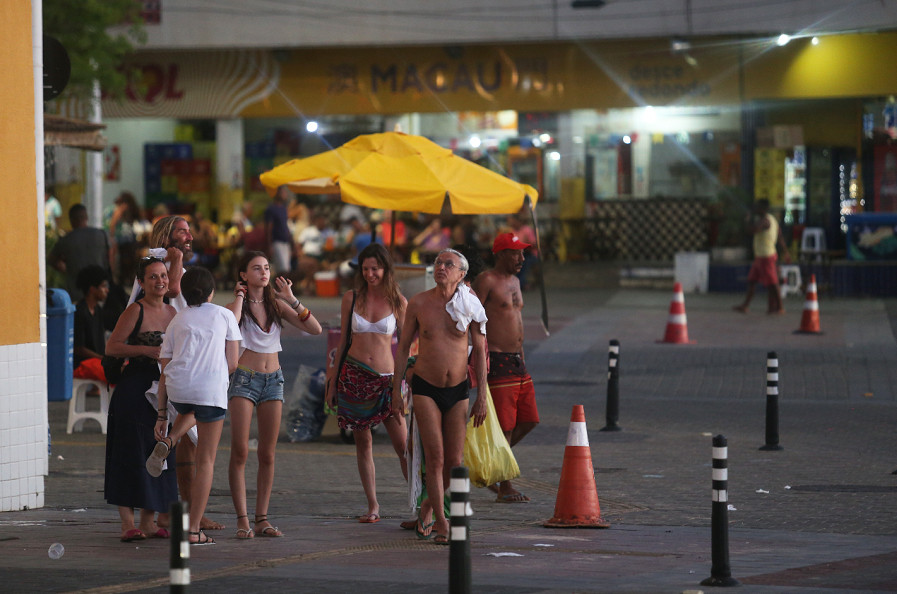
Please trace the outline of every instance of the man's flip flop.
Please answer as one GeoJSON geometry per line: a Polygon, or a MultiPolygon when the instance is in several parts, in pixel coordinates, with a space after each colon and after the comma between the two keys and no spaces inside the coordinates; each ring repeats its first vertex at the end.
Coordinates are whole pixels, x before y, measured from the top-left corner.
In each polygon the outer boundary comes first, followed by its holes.
{"type": "Polygon", "coordinates": [[[358,517],[359,523],[364,523],[371,524],[379,522],[380,518],[379,514],[373,513],[369,514],[358,517]]]}
{"type": "Polygon", "coordinates": [[[429,540],[433,538],[433,534],[432,529],[435,523],[435,519],[428,524],[423,525],[419,519],[416,523],[415,530],[418,539],[425,540],[429,540]],[[429,530],[429,532],[424,532],[429,530]]]}
{"type": "Polygon", "coordinates": [[[525,494],[521,493],[511,493],[513,494],[499,495],[495,502],[502,503],[525,503],[529,502],[529,498],[525,494]]]}

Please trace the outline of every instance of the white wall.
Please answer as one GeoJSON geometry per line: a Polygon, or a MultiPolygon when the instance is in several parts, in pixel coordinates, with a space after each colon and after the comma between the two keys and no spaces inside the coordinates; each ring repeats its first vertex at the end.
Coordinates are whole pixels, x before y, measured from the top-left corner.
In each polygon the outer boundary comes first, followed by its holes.
{"type": "Polygon", "coordinates": [[[121,168],[121,181],[103,181],[103,208],[110,206],[121,191],[130,191],[135,197],[140,205],[145,205],[144,186],[144,169],[143,165],[144,143],[169,143],[174,141],[176,121],[167,119],[110,119],[105,122],[107,126],[105,133],[109,145],[116,145],[120,146],[121,168]]]}
{"type": "Polygon", "coordinates": [[[897,21],[897,3],[878,0],[783,0],[763,3],[762,9],[742,0],[649,0],[609,1],[600,9],[573,9],[569,0],[492,0],[478,3],[467,0],[369,0],[360,4],[357,0],[329,0],[308,7],[307,3],[252,0],[216,0],[211,7],[208,0],[182,0],[161,3],[161,23],[147,26],[149,48],[304,47],[536,41],[669,36],[695,37],[720,34],[743,33],[775,37],[783,32],[809,34],[836,31],[882,30],[897,21]]]}

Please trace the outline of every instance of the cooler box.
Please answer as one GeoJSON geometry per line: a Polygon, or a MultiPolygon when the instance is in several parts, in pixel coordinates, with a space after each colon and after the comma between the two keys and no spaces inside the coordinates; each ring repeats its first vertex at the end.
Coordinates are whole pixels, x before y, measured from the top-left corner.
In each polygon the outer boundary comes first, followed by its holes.
{"type": "Polygon", "coordinates": [[[708,293],[709,275],[709,253],[705,252],[677,252],[675,255],[675,261],[674,274],[675,282],[680,282],[684,293],[689,293],[693,292],[704,293],[708,293]]]}
{"type": "Polygon", "coordinates": [[[75,308],[67,292],[60,289],[47,289],[47,395],[49,401],[61,401],[70,400],[72,396],[73,380],[73,345],[74,341],[73,326],[75,308]]]}
{"type": "Polygon", "coordinates": [[[337,271],[323,271],[314,274],[315,283],[317,296],[322,297],[334,297],[339,296],[339,279],[337,271]]]}

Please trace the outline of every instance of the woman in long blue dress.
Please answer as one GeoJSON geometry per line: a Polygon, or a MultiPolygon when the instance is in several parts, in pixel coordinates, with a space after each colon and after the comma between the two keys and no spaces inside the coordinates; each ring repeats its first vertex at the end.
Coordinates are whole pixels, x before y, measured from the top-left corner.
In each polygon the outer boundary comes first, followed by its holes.
{"type": "Polygon", "coordinates": [[[158,479],[150,476],[145,467],[145,462],[155,446],[154,426],[158,417],[167,413],[156,411],[144,394],[160,376],[158,361],[164,331],[177,311],[162,300],[169,288],[167,270],[162,259],[148,258],[140,261],[137,277],[145,293],[144,297],[131,305],[123,312],[107,343],[106,355],[129,359],[113,393],[108,413],[104,495],[107,502],[117,506],[121,519],[121,541],[128,542],[145,539],[149,536],[167,538],[169,531],[156,525],[155,512],[167,513],[172,502],[178,499],[174,453],[170,454],[167,468],[158,479]],[[134,508],[141,509],[139,525],[135,525],[134,508]]]}

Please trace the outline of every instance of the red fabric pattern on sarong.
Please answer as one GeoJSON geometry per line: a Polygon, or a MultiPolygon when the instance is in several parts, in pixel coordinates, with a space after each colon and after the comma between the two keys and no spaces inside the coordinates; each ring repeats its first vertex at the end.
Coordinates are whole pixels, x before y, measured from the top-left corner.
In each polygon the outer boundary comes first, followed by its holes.
{"type": "Polygon", "coordinates": [[[354,359],[347,358],[339,378],[338,389],[338,423],[340,428],[352,430],[367,429],[382,422],[390,415],[391,409],[392,375],[381,375],[354,359]]]}

